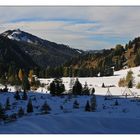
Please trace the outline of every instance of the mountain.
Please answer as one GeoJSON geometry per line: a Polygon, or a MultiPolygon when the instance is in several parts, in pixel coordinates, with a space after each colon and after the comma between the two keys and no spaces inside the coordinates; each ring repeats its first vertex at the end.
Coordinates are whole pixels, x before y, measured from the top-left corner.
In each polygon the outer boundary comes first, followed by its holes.
{"type": "Polygon", "coordinates": [[[36,67],[37,65],[28,54],[27,54],[22,51],[17,43],[4,37],[0,35],[0,74],[1,72],[1,71],[5,71],[5,73],[10,65],[14,65],[16,67],[21,68],[28,67],[26,68],[36,67]]]}
{"type": "Polygon", "coordinates": [[[8,72],[9,67],[13,65],[15,69],[23,68],[24,69],[39,68],[41,71],[41,77],[55,77],[60,76],[64,77],[71,76],[97,76],[99,72],[104,76],[112,75],[112,70],[110,69],[119,70],[128,67],[134,67],[140,65],[140,37],[138,37],[133,40],[128,42],[125,46],[117,45],[113,48],[109,49],[98,50],[94,50],[86,51],[75,49],[63,44],[57,44],[57,43],[42,39],[29,33],[16,29],[18,30],[9,30],[1,34],[0,35],[0,74],[4,74],[5,71],[8,72]]]}
{"type": "MultiPolygon", "coordinates": [[[[9,30],[1,34],[0,35],[1,38],[0,43],[3,41],[6,45],[5,50],[8,46],[10,49],[13,49],[13,48],[10,48],[11,46],[17,46],[15,47],[14,47],[14,51],[17,54],[19,54],[18,50],[19,51],[23,53],[20,55],[14,55],[15,59],[20,61],[23,56],[27,56],[28,60],[26,59],[24,60],[27,60],[26,63],[31,62],[32,62],[31,64],[29,63],[28,65],[32,66],[37,66],[45,68],[46,67],[55,67],[63,64],[69,60],[74,57],[76,57],[82,53],[83,52],[77,49],[70,48],[69,46],[61,44],[57,44],[57,43],[42,39],[29,33],[19,30],[21,29],[17,29],[15,30],[9,30]],[[7,42],[4,42],[5,41],[7,42]]],[[[3,59],[8,56],[5,56],[3,55],[3,59]]],[[[16,62],[14,59],[13,61],[16,63],[16,62]]],[[[10,51],[8,54],[10,55],[10,51]]],[[[23,62],[20,63],[23,64],[23,62]]],[[[24,67],[24,66],[25,65],[21,66],[24,67]]],[[[9,51],[8,49],[7,51],[9,51]]],[[[2,61],[1,62],[2,64],[2,61]]]]}

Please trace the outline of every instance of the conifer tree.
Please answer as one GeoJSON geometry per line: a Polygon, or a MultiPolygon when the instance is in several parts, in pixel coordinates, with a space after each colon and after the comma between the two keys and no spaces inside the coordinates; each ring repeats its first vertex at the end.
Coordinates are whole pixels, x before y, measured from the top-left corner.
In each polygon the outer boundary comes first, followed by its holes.
{"type": "Polygon", "coordinates": [[[117,99],[115,102],[115,106],[118,106],[119,104],[117,99]]]}
{"type": "Polygon", "coordinates": [[[105,88],[105,84],[103,82],[102,84],[102,88],[105,88]]]}
{"type": "Polygon", "coordinates": [[[29,101],[27,105],[27,113],[29,113],[33,112],[33,108],[32,101],[30,98],[29,101]]]}
{"type": "Polygon", "coordinates": [[[89,103],[89,101],[87,101],[85,108],[86,113],[87,112],[90,112],[91,111],[91,107],[89,103]]]}
{"type": "Polygon", "coordinates": [[[72,89],[73,94],[77,95],[81,95],[82,91],[82,85],[79,81],[78,78],[77,78],[73,87],[73,91],[72,89]]]}
{"type": "Polygon", "coordinates": [[[30,90],[30,84],[27,76],[25,74],[22,82],[22,89],[26,91],[26,90],[30,90]]]}
{"type": "Polygon", "coordinates": [[[43,102],[45,103],[42,105],[41,111],[46,114],[50,113],[48,112],[51,111],[51,109],[49,105],[48,106],[47,102],[43,102]]]}
{"type": "Polygon", "coordinates": [[[10,103],[9,96],[6,101],[5,108],[6,110],[10,110],[10,103]]]}
{"type": "Polygon", "coordinates": [[[1,104],[0,105],[0,119],[4,119],[5,117],[5,111],[1,104]]]}
{"type": "Polygon", "coordinates": [[[73,108],[76,109],[80,108],[79,107],[79,104],[77,100],[75,100],[73,104],[73,108]]]}
{"type": "Polygon", "coordinates": [[[63,83],[62,85],[62,80],[58,78],[54,79],[50,84],[50,94],[53,95],[57,95],[58,96],[62,94],[60,93],[62,93],[65,91],[65,87],[63,83]]]}
{"type": "Polygon", "coordinates": [[[24,116],[24,111],[22,107],[20,107],[18,111],[18,116],[20,117],[24,116]]]}

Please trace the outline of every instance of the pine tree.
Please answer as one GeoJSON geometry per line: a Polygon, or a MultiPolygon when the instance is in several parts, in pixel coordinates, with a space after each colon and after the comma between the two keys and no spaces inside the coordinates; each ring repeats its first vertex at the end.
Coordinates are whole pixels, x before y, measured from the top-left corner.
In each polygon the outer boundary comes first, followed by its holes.
{"type": "Polygon", "coordinates": [[[91,111],[91,107],[89,103],[89,101],[87,101],[85,108],[86,113],[87,112],[90,112],[91,111]]]}
{"type": "Polygon", "coordinates": [[[73,94],[77,95],[81,95],[82,91],[82,85],[79,81],[78,78],[77,78],[73,87],[73,91],[72,89],[73,94]]]}
{"type": "Polygon", "coordinates": [[[5,117],[5,111],[1,104],[0,105],[0,119],[4,119],[5,117]]]}
{"type": "Polygon", "coordinates": [[[25,75],[22,82],[22,89],[26,91],[26,90],[30,90],[30,84],[27,76],[25,75]]]}
{"type": "Polygon", "coordinates": [[[18,116],[20,117],[24,116],[24,111],[22,107],[20,107],[18,111],[18,116]]]}
{"type": "Polygon", "coordinates": [[[20,100],[20,96],[18,91],[17,90],[14,96],[14,97],[16,100],[20,100]]]}
{"type": "Polygon", "coordinates": [[[117,99],[115,102],[115,106],[118,106],[119,104],[117,99]]]}
{"type": "Polygon", "coordinates": [[[18,73],[18,76],[21,82],[23,80],[24,74],[21,68],[18,73]]]}
{"type": "Polygon", "coordinates": [[[79,104],[77,100],[75,100],[73,104],[73,108],[76,109],[80,108],[79,107],[79,104]]]}
{"type": "Polygon", "coordinates": [[[22,98],[23,100],[27,100],[28,98],[26,91],[24,90],[22,98]]]}
{"type": "Polygon", "coordinates": [[[50,84],[50,93],[51,95],[55,95],[59,96],[60,95],[65,91],[65,87],[63,83],[62,85],[62,80],[58,78],[54,79],[50,84]]]}
{"type": "Polygon", "coordinates": [[[27,105],[27,113],[29,113],[33,112],[33,108],[32,101],[30,98],[29,101],[27,105]]]}
{"type": "Polygon", "coordinates": [[[96,109],[96,96],[94,94],[90,101],[91,107],[91,111],[95,111],[96,109]]]}
{"type": "Polygon", "coordinates": [[[103,82],[102,84],[102,88],[105,88],[105,84],[103,82]]]}
{"type": "Polygon", "coordinates": [[[6,101],[5,108],[6,110],[10,110],[10,103],[9,96],[6,101]]]}
{"type": "Polygon", "coordinates": [[[46,114],[50,113],[48,112],[51,111],[51,109],[49,105],[48,105],[46,101],[42,106],[41,111],[46,114]]]}

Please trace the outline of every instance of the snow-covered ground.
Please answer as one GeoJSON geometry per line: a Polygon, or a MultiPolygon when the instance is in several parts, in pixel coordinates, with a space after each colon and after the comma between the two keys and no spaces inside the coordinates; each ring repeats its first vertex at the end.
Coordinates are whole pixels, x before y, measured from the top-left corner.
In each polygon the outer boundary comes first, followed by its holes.
{"type": "MultiPolygon", "coordinates": [[[[78,78],[81,83],[82,83],[83,87],[86,81],[89,87],[90,88],[94,87],[96,91],[95,95],[105,95],[107,91],[107,88],[101,88],[103,82],[105,85],[106,86],[113,86],[115,87],[111,87],[110,90],[113,96],[114,95],[122,95],[123,91],[124,93],[125,88],[122,88],[118,87],[118,83],[120,79],[121,78],[126,77],[127,73],[129,70],[133,71],[133,75],[135,83],[136,85],[139,81],[140,83],[140,77],[137,75],[140,75],[140,66],[138,67],[136,67],[123,70],[117,71],[114,72],[114,76],[106,77],[90,77],[78,78]]],[[[70,84],[70,82],[71,78],[65,77],[61,79],[63,80],[63,82],[65,85],[66,90],[69,90],[70,84]]],[[[51,79],[40,79],[40,82],[43,83],[44,83],[48,85],[49,85],[51,81],[52,83],[53,78],[49,78],[51,79]]],[[[40,88],[36,91],[39,92],[44,92],[44,93],[48,92],[47,90],[47,86],[44,88],[40,88]]],[[[140,90],[135,88],[135,86],[132,90],[131,88],[132,92],[137,92],[135,93],[140,94],[140,90]]]]}
{"type": "Polygon", "coordinates": [[[29,93],[28,97],[32,98],[34,108],[34,112],[28,115],[26,112],[27,101],[15,101],[13,97],[13,92],[9,96],[8,92],[7,94],[2,95],[0,100],[4,105],[7,97],[10,97],[10,103],[12,104],[11,109],[8,114],[17,112],[18,108],[23,107],[25,111],[26,115],[21,118],[18,118],[17,121],[0,125],[0,133],[23,133],[21,134],[28,133],[43,133],[48,134],[46,133],[52,134],[59,133],[63,134],[68,133],[88,134],[92,134],[99,133],[97,134],[106,133],[140,133],[140,110],[139,112],[140,105],[139,101],[132,98],[124,99],[126,98],[121,98],[117,99],[119,104],[117,107],[115,104],[116,99],[108,100],[104,100],[104,96],[96,96],[97,100],[97,110],[94,112],[85,112],[84,108],[87,100],[90,100],[91,96],[77,96],[69,99],[67,95],[63,98],[57,97],[52,97],[48,94],[29,93]],[[51,108],[50,114],[39,115],[40,111],[41,105],[45,102],[43,101],[47,101],[51,108]],[[79,103],[79,109],[73,109],[73,103],[76,99],[79,103]],[[61,104],[64,108],[63,110],[59,109],[61,104]],[[36,100],[33,98],[36,97],[36,100]]]}
{"type": "MultiPolygon", "coordinates": [[[[79,96],[70,98],[67,94],[63,97],[52,97],[47,90],[47,86],[44,88],[39,88],[36,92],[32,92],[28,93],[28,99],[31,97],[34,108],[34,112],[30,114],[26,113],[28,101],[22,101],[24,100],[16,101],[14,98],[14,92],[8,93],[0,94],[0,102],[4,107],[7,97],[10,97],[11,110],[6,112],[9,114],[16,113],[21,106],[25,112],[25,116],[19,118],[14,122],[4,124],[0,123],[0,133],[43,133],[48,134],[46,133],[52,134],[59,133],[63,134],[67,133],[72,134],[70,133],[87,134],[92,134],[99,133],[97,134],[106,133],[119,133],[132,134],[136,133],[140,134],[140,99],[131,97],[127,99],[121,96],[125,88],[118,87],[118,83],[119,79],[126,76],[128,69],[125,70],[115,71],[115,76],[107,77],[99,77],[83,78],[79,78],[79,81],[84,85],[86,81],[90,88],[95,87],[95,91],[97,102],[97,108],[95,112],[86,112],[84,110],[87,100],[91,101],[90,100],[92,96],[79,96]],[[104,100],[104,96],[108,89],[100,87],[103,83],[107,86],[113,85],[116,87],[110,87],[110,91],[112,95],[118,95],[114,96],[112,100],[104,100]],[[41,109],[42,104],[46,101],[50,105],[51,109],[50,113],[48,114],[41,115],[41,109]],[[73,103],[76,99],[79,103],[79,109],[73,109],[73,103]],[[117,107],[115,104],[116,98],[119,104],[117,107]],[[63,105],[63,110],[59,107],[63,105]]],[[[131,68],[134,74],[135,79],[135,83],[140,82],[140,77],[137,76],[140,72],[140,66],[135,68],[131,68]]],[[[69,88],[70,78],[62,78],[64,83],[67,91],[69,88]]],[[[41,83],[49,84],[53,79],[40,79],[41,83]]],[[[133,87],[132,92],[136,93],[140,96],[140,90],[133,87]]],[[[14,87],[10,87],[12,92],[15,90],[14,87]]],[[[19,94],[22,96],[22,93],[19,94]]]]}

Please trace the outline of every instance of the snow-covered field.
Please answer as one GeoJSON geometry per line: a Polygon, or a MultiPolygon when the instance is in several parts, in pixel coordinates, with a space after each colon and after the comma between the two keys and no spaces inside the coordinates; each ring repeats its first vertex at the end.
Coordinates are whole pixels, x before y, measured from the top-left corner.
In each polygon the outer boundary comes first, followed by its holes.
{"type": "MultiPolygon", "coordinates": [[[[135,83],[136,85],[139,81],[140,83],[140,77],[137,75],[140,75],[140,66],[138,67],[136,67],[128,69],[117,71],[114,72],[114,76],[106,77],[90,77],[78,78],[81,83],[82,83],[83,87],[86,81],[89,87],[90,88],[94,87],[96,91],[95,95],[105,95],[107,91],[107,88],[101,88],[103,82],[105,85],[106,86],[113,86],[115,87],[111,87],[110,90],[113,96],[114,95],[122,95],[123,91],[124,93],[125,88],[122,88],[118,87],[118,82],[120,78],[126,77],[128,71],[131,70],[133,71],[133,75],[135,83]]],[[[66,90],[69,90],[70,84],[70,80],[71,78],[64,77],[63,79],[62,77],[63,82],[65,85],[66,90]]],[[[45,83],[45,84],[49,85],[50,83],[53,79],[51,78],[49,79],[40,79],[41,83],[45,83]]],[[[40,92],[44,92],[44,93],[48,92],[47,90],[47,86],[44,88],[40,88],[36,91],[40,92]]],[[[140,94],[140,90],[135,88],[135,86],[132,90],[131,88],[132,92],[137,92],[135,93],[140,94]]]]}
{"type": "MultiPolygon", "coordinates": [[[[9,114],[16,113],[21,106],[25,112],[25,116],[22,117],[13,122],[4,124],[2,122],[0,125],[0,133],[28,133],[49,134],[63,134],[67,133],[72,134],[97,134],[108,133],[106,134],[119,133],[132,134],[137,133],[135,134],[140,134],[140,99],[132,97],[127,98],[127,99],[121,96],[125,88],[119,88],[118,83],[119,79],[126,76],[128,70],[123,70],[115,72],[115,76],[107,77],[83,78],[79,78],[79,81],[84,85],[87,81],[89,88],[95,87],[95,91],[97,102],[97,110],[94,112],[85,112],[85,108],[86,102],[93,96],[79,96],[70,98],[67,94],[63,97],[52,97],[49,93],[48,95],[47,87],[43,88],[40,88],[35,92],[28,93],[28,99],[31,97],[34,108],[34,112],[30,114],[26,113],[27,105],[28,101],[21,100],[17,101],[14,98],[14,92],[8,93],[0,94],[0,103],[5,104],[7,97],[10,97],[11,110],[6,112],[9,114]],[[112,95],[117,95],[111,100],[104,100],[104,94],[105,96],[108,88],[101,88],[102,82],[107,86],[113,85],[116,87],[111,87],[110,91],[112,95]],[[41,109],[40,111],[42,105],[46,100],[51,108],[50,114],[45,114],[41,115],[41,109]],[[79,103],[79,109],[73,109],[73,103],[76,99],[79,103]],[[115,105],[116,98],[119,104],[120,105],[115,105]],[[63,109],[59,108],[63,105],[63,109]]],[[[137,76],[140,72],[140,67],[132,68],[130,69],[134,72],[135,82],[140,82],[140,77],[137,76]]],[[[70,78],[62,78],[67,90],[69,89],[70,78]]],[[[41,83],[49,84],[53,79],[40,79],[41,83]]],[[[133,88],[132,91],[140,95],[140,90],[133,88]]],[[[11,87],[11,91],[15,91],[13,87],[11,87]]],[[[22,96],[22,93],[19,94],[22,96]]]]}

